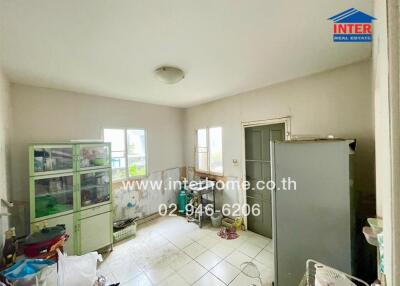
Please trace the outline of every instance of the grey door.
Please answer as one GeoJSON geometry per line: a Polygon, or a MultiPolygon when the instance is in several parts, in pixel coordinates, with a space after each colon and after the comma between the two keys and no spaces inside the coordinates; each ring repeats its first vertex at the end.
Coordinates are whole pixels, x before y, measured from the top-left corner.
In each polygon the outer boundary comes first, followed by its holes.
{"type": "Polygon", "coordinates": [[[270,146],[270,141],[280,140],[284,140],[285,136],[285,127],[283,123],[279,124],[269,125],[245,128],[245,148],[246,170],[246,178],[249,182],[250,187],[247,191],[247,202],[251,207],[255,204],[260,204],[261,214],[258,216],[253,216],[251,213],[248,217],[248,228],[250,230],[267,237],[272,238],[272,216],[271,193],[268,189],[264,188],[264,183],[256,185],[258,181],[269,182],[271,175],[270,146]]]}

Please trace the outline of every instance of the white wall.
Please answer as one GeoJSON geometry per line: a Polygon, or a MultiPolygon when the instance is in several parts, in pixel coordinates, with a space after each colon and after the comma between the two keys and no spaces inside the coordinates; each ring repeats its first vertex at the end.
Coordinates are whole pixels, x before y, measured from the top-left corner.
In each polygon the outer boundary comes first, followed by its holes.
{"type": "MultiPolygon", "coordinates": [[[[9,84],[6,78],[0,68],[0,199],[2,198],[6,200],[8,199],[10,175],[9,161],[10,133],[11,129],[10,125],[11,111],[11,105],[9,93],[9,84]]],[[[3,239],[4,231],[8,229],[8,217],[2,217],[0,220],[0,250],[3,243],[3,239]]],[[[0,212],[8,212],[8,210],[0,201],[0,212]]]]}
{"type": "Polygon", "coordinates": [[[40,142],[68,141],[72,139],[102,139],[102,128],[147,128],[148,143],[148,164],[149,172],[159,171],[175,167],[180,167],[184,165],[183,154],[183,110],[181,109],[135,102],[88,95],[52,89],[42,88],[16,84],[11,84],[13,115],[13,144],[11,150],[11,165],[14,175],[12,179],[12,199],[20,201],[28,201],[28,143],[40,142]]]}
{"type": "Polygon", "coordinates": [[[74,139],[100,139],[104,127],[143,127],[148,129],[149,165],[150,172],[164,170],[175,166],[194,166],[194,142],[196,129],[208,126],[223,126],[224,175],[228,177],[242,177],[241,163],[242,153],[241,123],[251,121],[291,116],[291,127],[292,135],[324,135],[333,134],[338,137],[355,138],[359,141],[356,159],[356,188],[367,197],[374,194],[374,145],[373,102],[370,84],[371,80],[370,60],[357,64],[241,94],[184,110],[180,109],[113,99],[50,89],[15,84],[11,85],[13,112],[13,145],[11,149],[12,186],[12,198],[15,200],[28,201],[28,183],[27,144],[39,141],[60,141],[74,139]],[[236,166],[232,163],[232,159],[238,159],[240,164],[236,166]]]}
{"type": "Polygon", "coordinates": [[[364,62],[340,68],[330,71],[260,89],[187,109],[185,120],[185,161],[188,166],[194,166],[195,129],[211,126],[223,126],[223,142],[224,176],[242,177],[242,161],[237,167],[232,163],[233,159],[242,160],[242,150],[241,123],[250,121],[263,120],[291,116],[291,127],[292,135],[325,135],[332,134],[338,137],[351,138],[356,138],[358,143],[356,158],[356,188],[367,196],[374,196],[374,143],[373,102],[371,90],[371,64],[369,60],[364,62]]]}

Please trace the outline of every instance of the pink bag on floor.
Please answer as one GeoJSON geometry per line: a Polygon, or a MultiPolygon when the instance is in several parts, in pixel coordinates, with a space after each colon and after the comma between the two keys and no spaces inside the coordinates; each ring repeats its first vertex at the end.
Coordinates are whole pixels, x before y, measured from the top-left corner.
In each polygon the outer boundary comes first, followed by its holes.
{"type": "Polygon", "coordinates": [[[218,233],[216,234],[222,238],[229,240],[236,239],[239,235],[237,233],[235,228],[230,228],[222,227],[218,233]]]}

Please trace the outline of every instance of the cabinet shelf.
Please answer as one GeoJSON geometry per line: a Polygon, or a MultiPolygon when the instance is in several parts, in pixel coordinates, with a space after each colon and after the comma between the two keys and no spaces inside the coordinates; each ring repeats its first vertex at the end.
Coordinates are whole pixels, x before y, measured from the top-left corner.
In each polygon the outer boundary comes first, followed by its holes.
{"type": "Polygon", "coordinates": [[[67,243],[66,249],[69,254],[79,255],[91,251],[97,250],[107,245],[112,245],[112,201],[111,190],[112,186],[111,155],[111,143],[90,142],[85,143],[33,144],[29,146],[30,195],[30,213],[31,231],[37,231],[46,221],[48,226],[54,226],[58,224],[65,224],[70,238],[67,243]],[[109,210],[97,219],[95,210],[92,221],[102,221],[102,223],[91,226],[93,233],[87,231],[81,227],[81,212],[88,212],[104,204],[110,205],[109,210]],[[105,228],[104,223],[109,221],[109,225],[105,228]]]}
{"type": "Polygon", "coordinates": [[[57,196],[64,195],[68,193],[73,193],[73,190],[72,189],[70,190],[59,191],[55,192],[51,192],[43,194],[36,194],[35,196],[36,198],[40,198],[50,196],[48,197],[57,196]]]}
{"type": "Polygon", "coordinates": [[[80,188],[82,192],[82,190],[86,190],[84,191],[88,190],[95,190],[95,189],[100,187],[103,188],[107,187],[109,186],[102,184],[98,184],[100,185],[93,185],[85,186],[80,188]]]}

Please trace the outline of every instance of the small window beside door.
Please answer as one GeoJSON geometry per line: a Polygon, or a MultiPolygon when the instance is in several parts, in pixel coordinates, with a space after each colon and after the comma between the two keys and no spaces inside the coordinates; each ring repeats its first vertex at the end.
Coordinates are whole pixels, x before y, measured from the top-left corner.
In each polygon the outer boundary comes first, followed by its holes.
{"type": "Polygon", "coordinates": [[[112,156],[112,163],[113,181],[122,180],[129,178],[139,178],[147,175],[147,162],[146,139],[146,131],[143,129],[104,129],[104,142],[111,142],[112,156]]]}
{"type": "Polygon", "coordinates": [[[198,129],[196,133],[196,171],[204,173],[214,174],[219,175],[223,175],[223,167],[222,144],[222,127],[214,127],[208,128],[198,129]]]}

